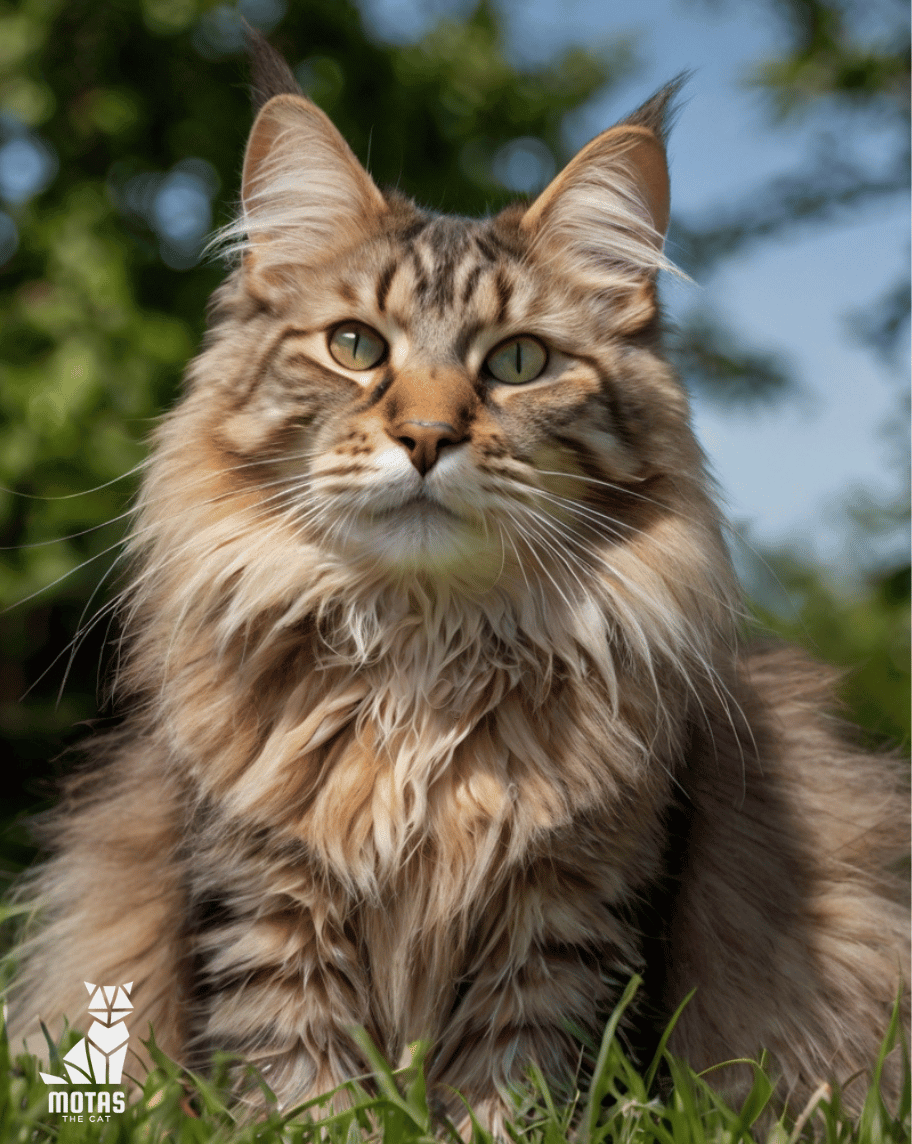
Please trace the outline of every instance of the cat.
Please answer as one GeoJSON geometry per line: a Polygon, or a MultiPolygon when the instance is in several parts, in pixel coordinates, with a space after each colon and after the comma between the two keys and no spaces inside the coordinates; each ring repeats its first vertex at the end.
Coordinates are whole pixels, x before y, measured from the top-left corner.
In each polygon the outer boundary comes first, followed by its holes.
{"type": "MultiPolygon", "coordinates": [[[[160,1048],[190,1066],[226,1049],[255,1064],[286,1108],[366,1071],[351,1027],[362,1026],[394,1064],[417,1038],[431,1043],[427,1077],[442,1109],[469,1131],[461,1093],[485,1127],[502,1133],[513,1086],[533,1062],[556,1083],[571,1079],[580,1051],[568,1024],[596,1034],[634,972],[646,982],[626,1036],[650,1038],[692,989],[669,1046],[698,1069],[768,1050],[783,1099],[802,1100],[824,1080],[844,1081],[872,1065],[908,971],[907,913],[889,867],[905,846],[905,801],[897,763],[865,752],[830,714],[832,675],[786,647],[744,644],[723,523],[690,422],[687,397],[664,353],[656,283],[670,210],[665,135],[676,83],[585,146],[537,198],[480,221],[435,214],[376,186],[325,114],[303,96],[281,56],[251,36],[257,113],[244,156],[240,217],[221,237],[236,265],[215,295],[203,351],[189,366],[184,397],[157,430],[136,513],[117,685],[127,718],[91,747],[91,765],[73,777],[46,835],[54,854],[27,883],[43,919],[25,946],[13,1026],[24,1031],[81,1013],[83,982],[133,980],[133,1032],[153,1028],[160,1048]]],[[[734,1090],[751,1074],[734,1066],[711,1075],[734,1090]]]]}

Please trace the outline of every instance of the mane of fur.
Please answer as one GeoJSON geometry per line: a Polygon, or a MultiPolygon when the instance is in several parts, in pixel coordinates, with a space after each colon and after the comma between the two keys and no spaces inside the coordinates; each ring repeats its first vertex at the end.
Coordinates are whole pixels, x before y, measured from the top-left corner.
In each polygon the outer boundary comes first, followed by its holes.
{"type": "MultiPolygon", "coordinates": [[[[538,828],[613,799],[620,787],[650,775],[657,754],[670,772],[676,764],[682,718],[708,700],[727,708],[726,680],[714,668],[720,646],[733,639],[728,569],[703,552],[691,529],[670,521],[666,534],[606,555],[601,576],[571,578],[560,565],[483,593],[464,585],[405,575],[392,583],[388,573],[348,562],[299,536],[292,520],[263,525],[256,505],[239,504],[187,443],[193,401],[161,430],[138,519],[140,572],[129,597],[130,625],[138,634],[121,682],[126,689],[148,695],[152,681],[181,755],[192,757],[202,785],[218,793],[238,815],[262,816],[269,825],[300,814],[310,798],[326,801],[327,813],[310,816],[330,829],[350,816],[344,791],[351,777],[341,766],[338,791],[325,761],[326,744],[369,739],[389,762],[388,787],[368,801],[361,852],[346,851],[342,840],[308,838],[331,858],[335,873],[365,893],[375,892],[381,872],[399,870],[432,822],[428,804],[450,780],[461,748],[489,751],[491,782],[478,804],[493,846],[516,811],[517,760],[537,785],[542,805],[508,843],[520,855],[538,828]],[[588,727],[570,729],[544,710],[558,690],[578,716],[588,708],[588,727]],[[224,737],[226,721],[235,729],[229,746],[224,737]]],[[[470,903],[486,874],[481,851],[476,870],[459,891],[470,903]]],[[[451,844],[460,829],[445,823],[438,843],[451,844]]],[[[465,907],[447,899],[438,906],[441,917],[465,907]]]]}

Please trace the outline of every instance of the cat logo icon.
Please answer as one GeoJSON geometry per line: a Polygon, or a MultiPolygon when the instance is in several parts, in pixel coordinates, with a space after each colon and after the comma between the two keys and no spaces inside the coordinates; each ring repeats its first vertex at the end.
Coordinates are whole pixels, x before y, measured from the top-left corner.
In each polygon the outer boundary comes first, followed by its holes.
{"type": "MultiPolygon", "coordinates": [[[[94,1021],[85,1036],[62,1058],[71,1084],[118,1084],[121,1079],[129,1038],[124,1018],[134,1009],[129,996],[133,982],[115,986],[98,986],[85,981],[86,987],[90,994],[88,1010],[94,1021]]],[[[41,1072],[41,1077],[48,1084],[68,1084],[66,1079],[41,1072]]]]}

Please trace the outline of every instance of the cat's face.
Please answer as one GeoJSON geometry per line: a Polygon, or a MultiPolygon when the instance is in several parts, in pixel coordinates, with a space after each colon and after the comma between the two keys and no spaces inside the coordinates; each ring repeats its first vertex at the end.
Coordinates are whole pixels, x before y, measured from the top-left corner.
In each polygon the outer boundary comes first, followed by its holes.
{"type": "Polygon", "coordinates": [[[301,97],[281,95],[268,102],[255,123],[244,164],[242,265],[233,282],[229,319],[214,329],[222,375],[210,437],[229,468],[307,543],[378,570],[450,576],[480,585],[574,570],[582,552],[631,542],[668,511],[688,481],[702,482],[699,454],[689,434],[685,397],[658,352],[655,285],[669,201],[664,151],[655,130],[641,123],[622,124],[594,140],[530,206],[514,206],[493,219],[478,221],[428,214],[395,193],[382,196],[323,113],[301,97]]]}

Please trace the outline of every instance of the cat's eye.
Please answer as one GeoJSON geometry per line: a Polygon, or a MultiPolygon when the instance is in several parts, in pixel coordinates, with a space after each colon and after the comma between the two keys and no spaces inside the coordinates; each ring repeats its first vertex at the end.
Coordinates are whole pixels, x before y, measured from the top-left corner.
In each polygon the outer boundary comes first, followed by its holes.
{"type": "Polygon", "coordinates": [[[385,356],[387,349],[386,343],[377,332],[360,322],[345,322],[330,332],[328,339],[329,352],[338,363],[349,370],[366,370],[375,367],[385,356]]]}
{"type": "Polygon", "coordinates": [[[547,353],[543,345],[536,339],[527,335],[513,338],[497,347],[486,359],[485,363],[488,370],[495,379],[506,384],[517,385],[533,381],[541,375],[547,363],[547,353]]]}

